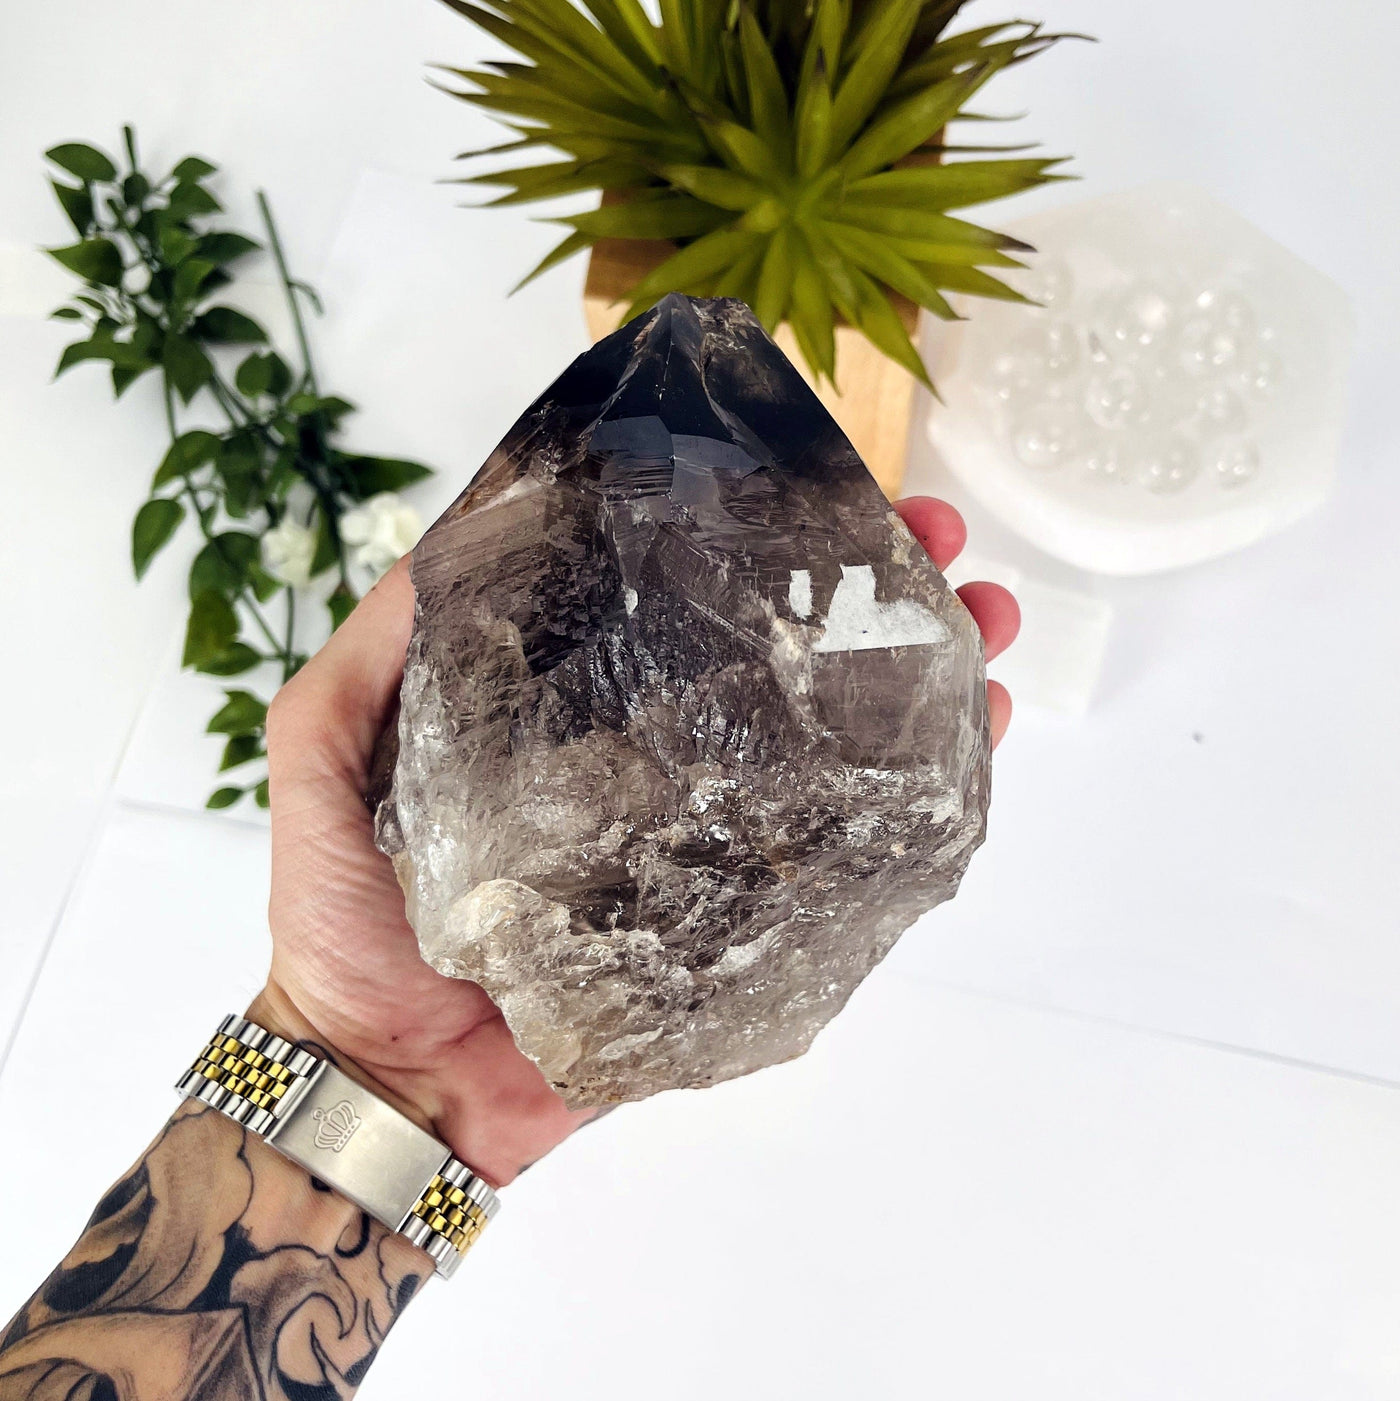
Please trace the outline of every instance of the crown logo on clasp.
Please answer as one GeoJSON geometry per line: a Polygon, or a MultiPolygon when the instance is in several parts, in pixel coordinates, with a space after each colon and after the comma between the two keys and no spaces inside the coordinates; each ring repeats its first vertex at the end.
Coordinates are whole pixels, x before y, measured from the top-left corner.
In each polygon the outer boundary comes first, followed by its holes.
{"type": "Polygon", "coordinates": [[[350,1101],[342,1100],[328,1110],[317,1108],[311,1116],[318,1125],[313,1139],[316,1147],[338,1153],[343,1149],[362,1122],[350,1101]]]}

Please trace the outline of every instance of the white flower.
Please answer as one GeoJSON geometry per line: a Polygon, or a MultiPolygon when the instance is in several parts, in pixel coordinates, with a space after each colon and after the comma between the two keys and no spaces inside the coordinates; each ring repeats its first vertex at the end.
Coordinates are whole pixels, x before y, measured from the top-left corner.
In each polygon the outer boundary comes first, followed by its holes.
{"type": "Polygon", "coordinates": [[[316,548],[316,532],[294,521],[288,514],[262,537],[262,565],[273,576],[294,587],[303,587],[309,582],[311,568],[316,548]]]}
{"type": "Polygon", "coordinates": [[[352,557],[355,563],[371,572],[378,579],[403,555],[412,549],[422,534],[422,522],[417,512],[394,492],[384,492],[373,496],[344,514],[340,521],[340,535],[343,543],[356,547],[352,557]]]}

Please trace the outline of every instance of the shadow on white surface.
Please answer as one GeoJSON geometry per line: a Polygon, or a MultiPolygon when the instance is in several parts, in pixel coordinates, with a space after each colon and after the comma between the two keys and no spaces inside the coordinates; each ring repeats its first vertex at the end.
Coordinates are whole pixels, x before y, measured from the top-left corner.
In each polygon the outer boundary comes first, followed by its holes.
{"type": "MultiPolygon", "coordinates": [[[[1395,1394],[1400,1370],[1400,1218],[1390,1208],[1400,1164],[1400,1099],[1389,1089],[1004,1004],[903,978],[879,969],[805,1059],[703,1093],[679,1092],[620,1110],[555,1152],[506,1193],[506,1210],[451,1287],[435,1283],[408,1313],[365,1385],[364,1397],[472,1393],[516,1398],[735,1398],[953,1395],[973,1401],[1102,1397],[1361,1401],[1395,1394]],[[471,1357],[431,1345],[470,1315],[471,1357]]],[[[0,1122],[9,1126],[0,1166],[0,1201],[46,1205],[7,1217],[0,1315],[8,1315],[69,1246],[101,1188],[123,1170],[174,1106],[168,1083],[220,1013],[252,995],[265,965],[266,848],[258,829],[216,819],[118,807],[75,894],[0,1089],[0,1122]]]]}

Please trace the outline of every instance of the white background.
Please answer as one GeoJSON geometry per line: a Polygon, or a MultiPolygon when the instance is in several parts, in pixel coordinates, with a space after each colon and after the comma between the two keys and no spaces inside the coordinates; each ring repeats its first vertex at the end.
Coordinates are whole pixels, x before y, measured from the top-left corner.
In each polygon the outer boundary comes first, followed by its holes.
{"type": "MultiPolygon", "coordinates": [[[[1383,6],[1187,0],[1172,6],[1051,0],[1036,12],[1102,42],[1067,47],[1004,78],[984,105],[1032,112],[1023,130],[1076,157],[1083,183],[1042,192],[1025,209],[1168,178],[1198,183],[1335,279],[1354,297],[1359,333],[1351,417],[1334,501],[1290,533],[1212,565],[1149,580],[1100,582],[1056,569],[969,511],[976,550],[1114,606],[1104,674],[1085,717],[1022,710],[999,757],[992,834],[957,900],[914,930],[805,1061],[700,1095],[676,1094],[612,1115],[530,1173],[460,1277],[414,1306],[366,1384],[365,1396],[857,1398],[1395,1398],[1400,1392],[1400,922],[1397,918],[1397,526],[1397,111],[1391,67],[1400,21],[1383,6]]],[[[67,286],[31,249],[66,239],[38,154],[60,139],[117,143],[120,122],[135,121],[153,165],[197,150],[229,168],[221,188],[236,223],[253,231],[252,187],[272,195],[296,269],[318,284],[331,312],[314,330],[326,384],[362,404],[353,441],[442,469],[419,502],[428,516],[456,492],[525,403],[584,345],[576,263],[507,302],[503,292],[552,240],[521,213],[455,211],[450,155],[490,139],[485,122],[424,84],[424,61],[470,62],[488,47],[466,24],[427,0],[148,0],[0,3],[0,472],[3,476],[0,914],[0,1316],[17,1307],[170,1106],[164,1086],[211,1021],[255,990],[264,953],[265,835],[258,823],[198,813],[217,746],[196,734],[210,703],[204,682],[172,674],[184,585],[178,545],[138,589],[129,579],[127,525],[163,447],[158,403],[139,389],[117,408],[95,370],[49,381],[64,329],[42,318],[67,286]],[[149,1026],[155,1070],[104,1054],[105,1036],[149,1026]]],[[[940,489],[938,468],[916,454],[910,487],[940,489]]],[[[1014,13],[983,0],[968,15],[978,24],[1014,13]]]]}

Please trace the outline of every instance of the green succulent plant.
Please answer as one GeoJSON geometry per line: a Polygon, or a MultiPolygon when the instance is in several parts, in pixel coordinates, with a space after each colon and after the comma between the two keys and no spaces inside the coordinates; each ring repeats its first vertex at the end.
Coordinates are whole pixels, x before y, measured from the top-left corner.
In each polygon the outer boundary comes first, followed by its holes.
{"type": "Polygon", "coordinates": [[[841,317],[927,384],[927,375],[891,297],[896,293],[944,318],[956,317],[946,292],[1024,300],[989,270],[1016,268],[1027,245],[954,216],[952,212],[1056,179],[1057,160],[1007,156],[1026,147],[950,146],[943,135],[952,122],[983,120],[966,105],[992,76],[1043,51],[1062,37],[1023,20],[945,34],[964,0],[660,0],[658,25],[635,0],[505,0],[445,0],[453,8],[526,60],[444,69],[466,85],[447,92],[490,113],[513,133],[510,141],[462,157],[553,151],[562,157],[464,177],[464,183],[507,187],[494,205],[511,205],[598,189],[606,195],[601,207],[555,219],[570,231],[524,281],[602,239],[671,239],[678,249],[634,286],[632,315],[668,292],[743,298],[770,331],[786,320],[814,374],[835,379],[835,326],[841,317]]]}

